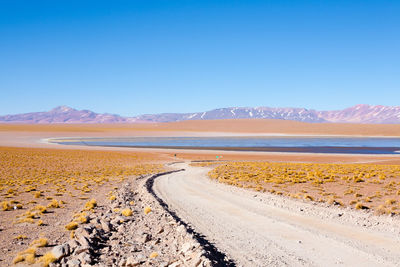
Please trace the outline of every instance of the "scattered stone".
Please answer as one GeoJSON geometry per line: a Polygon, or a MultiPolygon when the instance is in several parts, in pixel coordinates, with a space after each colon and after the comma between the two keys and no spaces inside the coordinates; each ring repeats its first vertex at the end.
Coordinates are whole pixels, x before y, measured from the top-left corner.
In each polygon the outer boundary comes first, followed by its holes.
{"type": "Polygon", "coordinates": [[[130,267],[135,266],[136,266],[140,265],[140,261],[132,256],[131,256],[127,258],[126,262],[126,266],[130,267]]]}
{"type": "Polygon", "coordinates": [[[100,220],[100,224],[102,228],[106,233],[111,231],[111,227],[109,223],[104,220],[100,220]]]}
{"type": "Polygon", "coordinates": [[[116,266],[137,266],[141,265],[152,266],[170,266],[175,267],[182,266],[211,266],[210,260],[205,257],[206,253],[198,242],[194,239],[193,235],[188,233],[184,225],[176,222],[174,218],[163,209],[155,198],[147,192],[145,185],[147,178],[135,179],[121,187],[113,193],[117,198],[105,206],[98,205],[88,217],[91,223],[79,225],[75,232],[74,238],[67,243],[54,247],[53,252],[58,260],[54,266],[61,267],[81,267],[95,265],[99,267],[116,266]],[[135,213],[134,217],[123,217],[113,209],[122,209],[128,206],[135,213]],[[142,211],[146,207],[151,207],[151,216],[147,215],[142,211]],[[131,190],[137,188],[136,192],[131,190]]]}
{"type": "Polygon", "coordinates": [[[80,267],[80,261],[77,259],[72,259],[68,261],[67,264],[68,267],[80,267]]]}
{"type": "Polygon", "coordinates": [[[70,247],[68,243],[64,243],[66,244],[56,246],[54,247],[53,248],[51,251],[55,258],[58,260],[65,256],[67,256],[70,252],[70,247]]]}

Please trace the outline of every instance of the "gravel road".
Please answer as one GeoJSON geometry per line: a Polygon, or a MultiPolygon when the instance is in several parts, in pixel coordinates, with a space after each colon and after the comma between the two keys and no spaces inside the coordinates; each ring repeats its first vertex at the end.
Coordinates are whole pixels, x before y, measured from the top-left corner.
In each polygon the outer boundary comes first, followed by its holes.
{"type": "Polygon", "coordinates": [[[398,219],[386,216],[377,217],[365,212],[319,205],[267,194],[249,191],[217,183],[207,178],[208,168],[192,167],[185,163],[175,164],[176,168],[184,168],[184,171],[160,177],[154,182],[154,191],[162,199],[185,221],[227,255],[239,266],[362,266],[400,266],[400,223],[398,219]]]}

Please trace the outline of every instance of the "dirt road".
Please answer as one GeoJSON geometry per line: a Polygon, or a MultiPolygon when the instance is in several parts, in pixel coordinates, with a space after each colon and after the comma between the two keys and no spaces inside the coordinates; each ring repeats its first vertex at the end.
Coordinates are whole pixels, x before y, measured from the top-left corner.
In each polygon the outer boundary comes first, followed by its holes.
{"type": "Polygon", "coordinates": [[[179,168],[184,168],[184,171],[160,177],[154,182],[154,190],[159,197],[164,200],[179,217],[188,223],[240,266],[338,266],[400,266],[400,223],[398,219],[387,217],[377,217],[370,214],[351,210],[328,207],[287,199],[283,197],[257,193],[217,183],[207,178],[207,169],[189,166],[185,163],[175,165],[179,168]]]}

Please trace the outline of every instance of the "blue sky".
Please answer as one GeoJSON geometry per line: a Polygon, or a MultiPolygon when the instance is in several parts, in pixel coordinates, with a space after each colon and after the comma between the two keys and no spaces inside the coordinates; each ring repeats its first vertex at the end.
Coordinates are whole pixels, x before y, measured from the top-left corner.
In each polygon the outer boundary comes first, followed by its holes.
{"type": "Polygon", "coordinates": [[[192,112],[232,106],[306,107],[323,110],[338,109],[361,103],[369,104],[400,105],[400,1],[350,1],[346,0],[324,1],[266,1],[193,1],[156,0],[130,1],[53,1],[38,1],[0,0],[0,114],[48,110],[59,105],[68,105],[76,108],[131,116],[146,113],[173,112],[192,112]]]}

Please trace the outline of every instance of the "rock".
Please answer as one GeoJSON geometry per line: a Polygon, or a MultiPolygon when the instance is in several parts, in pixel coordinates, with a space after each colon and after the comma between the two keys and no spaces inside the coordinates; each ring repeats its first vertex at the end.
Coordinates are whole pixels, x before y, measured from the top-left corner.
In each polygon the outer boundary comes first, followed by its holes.
{"type": "Polygon", "coordinates": [[[127,260],[126,259],[122,259],[119,263],[118,266],[126,266],[127,262],[127,260]]]}
{"type": "Polygon", "coordinates": [[[201,256],[202,255],[198,254],[197,255],[193,257],[193,264],[195,267],[200,266],[201,262],[202,264],[201,256]]]}
{"type": "Polygon", "coordinates": [[[140,244],[146,243],[150,241],[151,239],[151,235],[146,233],[144,233],[142,234],[136,238],[136,241],[140,244]]]}
{"type": "Polygon", "coordinates": [[[71,259],[67,262],[67,266],[70,267],[80,267],[80,261],[77,259],[71,259]]]}
{"type": "Polygon", "coordinates": [[[90,248],[90,243],[88,239],[89,238],[87,238],[83,236],[79,236],[77,237],[78,241],[82,247],[86,248],[90,248]]]}
{"type": "Polygon", "coordinates": [[[106,233],[111,231],[111,227],[109,223],[103,220],[100,220],[100,224],[102,228],[106,233]]]}
{"type": "Polygon", "coordinates": [[[135,266],[141,265],[140,264],[140,260],[136,259],[132,256],[131,256],[127,258],[126,262],[126,266],[130,267],[135,266]]]}
{"type": "Polygon", "coordinates": [[[68,245],[70,246],[70,250],[71,252],[76,249],[79,245],[77,241],[74,239],[70,239],[72,240],[68,241],[68,245]]]}
{"type": "Polygon", "coordinates": [[[56,246],[54,247],[53,248],[51,251],[55,258],[58,260],[63,257],[68,255],[70,252],[70,247],[68,243],[64,243],[66,244],[56,246]]]}
{"type": "Polygon", "coordinates": [[[89,247],[82,247],[80,246],[76,248],[74,254],[77,255],[81,254],[82,253],[87,252],[89,251],[89,247]]]}
{"type": "Polygon", "coordinates": [[[84,236],[82,237],[90,238],[91,230],[90,232],[88,228],[79,228],[75,230],[75,236],[78,240],[80,238],[78,237],[84,236]]]}
{"type": "Polygon", "coordinates": [[[114,241],[113,239],[110,243],[110,244],[112,247],[116,247],[120,245],[121,244],[120,240],[116,239],[114,241]]]}
{"type": "Polygon", "coordinates": [[[183,264],[179,261],[175,261],[177,262],[173,262],[172,264],[168,265],[168,267],[179,267],[183,264]]]}
{"type": "Polygon", "coordinates": [[[177,232],[182,233],[186,230],[185,229],[184,225],[180,225],[176,228],[177,232]]]}
{"type": "Polygon", "coordinates": [[[183,244],[182,247],[181,251],[185,256],[189,250],[193,248],[193,245],[191,243],[187,242],[183,244]]]}
{"type": "Polygon", "coordinates": [[[92,259],[89,253],[85,252],[84,252],[80,254],[79,254],[78,258],[81,262],[83,264],[90,264],[92,263],[92,259]]]}

